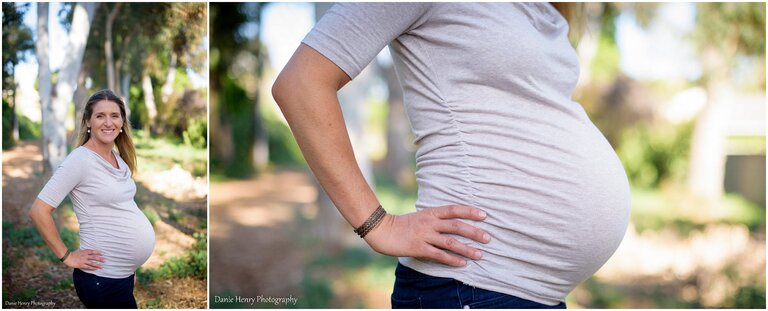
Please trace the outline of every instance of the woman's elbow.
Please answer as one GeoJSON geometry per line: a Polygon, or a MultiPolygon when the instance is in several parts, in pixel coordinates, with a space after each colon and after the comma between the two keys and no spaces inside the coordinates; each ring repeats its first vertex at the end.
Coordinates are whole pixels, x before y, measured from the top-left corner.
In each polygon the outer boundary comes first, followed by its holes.
{"type": "Polygon", "coordinates": [[[285,91],[286,85],[285,87],[286,82],[284,81],[285,79],[282,74],[277,78],[272,86],[271,92],[274,99],[277,104],[282,108],[282,105],[285,101],[285,95],[286,89],[285,91]]]}
{"type": "Polygon", "coordinates": [[[28,211],[28,215],[32,221],[36,223],[43,217],[47,214],[51,214],[52,208],[50,208],[43,203],[38,199],[37,199],[32,205],[28,211]]]}

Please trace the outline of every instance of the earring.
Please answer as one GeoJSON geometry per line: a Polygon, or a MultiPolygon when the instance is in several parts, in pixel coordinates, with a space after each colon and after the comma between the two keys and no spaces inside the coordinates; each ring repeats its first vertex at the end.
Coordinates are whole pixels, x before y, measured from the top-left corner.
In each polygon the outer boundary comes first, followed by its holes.
{"type": "Polygon", "coordinates": [[[123,129],[121,127],[120,132],[121,133],[123,133],[123,129]]]}
{"type": "Polygon", "coordinates": [[[87,133],[91,133],[91,129],[89,127],[87,130],[87,133]]]}

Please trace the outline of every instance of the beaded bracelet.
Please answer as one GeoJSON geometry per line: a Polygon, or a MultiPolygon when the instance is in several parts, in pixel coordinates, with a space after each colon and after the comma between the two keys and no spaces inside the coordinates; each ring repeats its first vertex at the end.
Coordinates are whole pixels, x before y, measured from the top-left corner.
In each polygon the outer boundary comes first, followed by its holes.
{"type": "Polygon", "coordinates": [[[68,257],[71,253],[71,252],[68,248],[65,254],[61,259],[60,257],[60,262],[64,262],[68,257]]]}
{"type": "Polygon", "coordinates": [[[362,225],[353,231],[358,234],[362,239],[379,224],[383,219],[386,214],[386,212],[380,204],[377,208],[362,225]]]}

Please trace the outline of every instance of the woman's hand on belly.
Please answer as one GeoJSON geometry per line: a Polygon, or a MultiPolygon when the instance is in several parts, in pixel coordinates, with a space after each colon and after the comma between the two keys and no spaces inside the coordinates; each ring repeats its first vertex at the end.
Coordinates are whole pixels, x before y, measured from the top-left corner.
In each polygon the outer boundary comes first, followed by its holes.
{"type": "Polygon", "coordinates": [[[96,250],[76,250],[70,254],[64,262],[68,266],[72,268],[76,268],[84,270],[96,270],[102,268],[102,265],[105,261],[103,257],[103,252],[96,250]]]}
{"type": "Polygon", "coordinates": [[[482,230],[458,220],[463,219],[479,221],[485,219],[486,214],[477,208],[459,205],[449,205],[439,207],[427,208],[417,212],[399,216],[387,214],[380,225],[378,226],[365,237],[366,242],[375,250],[380,253],[391,256],[412,257],[433,261],[452,266],[459,267],[466,265],[466,261],[462,258],[448,253],[449,251],[473,260],[481,259],[481,251],[460,242],[447,234],[459,235],[485,244],[490,241],[490,236],[482,230]]]}

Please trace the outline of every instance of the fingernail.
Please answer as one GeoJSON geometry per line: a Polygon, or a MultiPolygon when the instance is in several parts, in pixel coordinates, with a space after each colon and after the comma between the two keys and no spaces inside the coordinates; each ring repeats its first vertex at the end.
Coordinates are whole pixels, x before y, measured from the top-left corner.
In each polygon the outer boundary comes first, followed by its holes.
{"type": "Polygon", "coordinates": [[[481,211],[478,213],[480,217],[485,218],[487,215],[487,213],[483,211],[481,211]]]}
{"type": "Polygon", "coordinates": [[[486,232],[483,236],[484,241],[489,242],[490,240],[490,235],[487,233],[486,232]]]}
{"type": "Polygon", "coordinates": [[[482,253],[480,251],[476,251],[474,254],[475,259],[478,260],[482,258],[482,253]]]}
{"type": "Polygon", "coordinates": [[[461,261],[460,264],[461,262],[461,266],[466,266],[467,262],[465,261],[461,261]]]}

